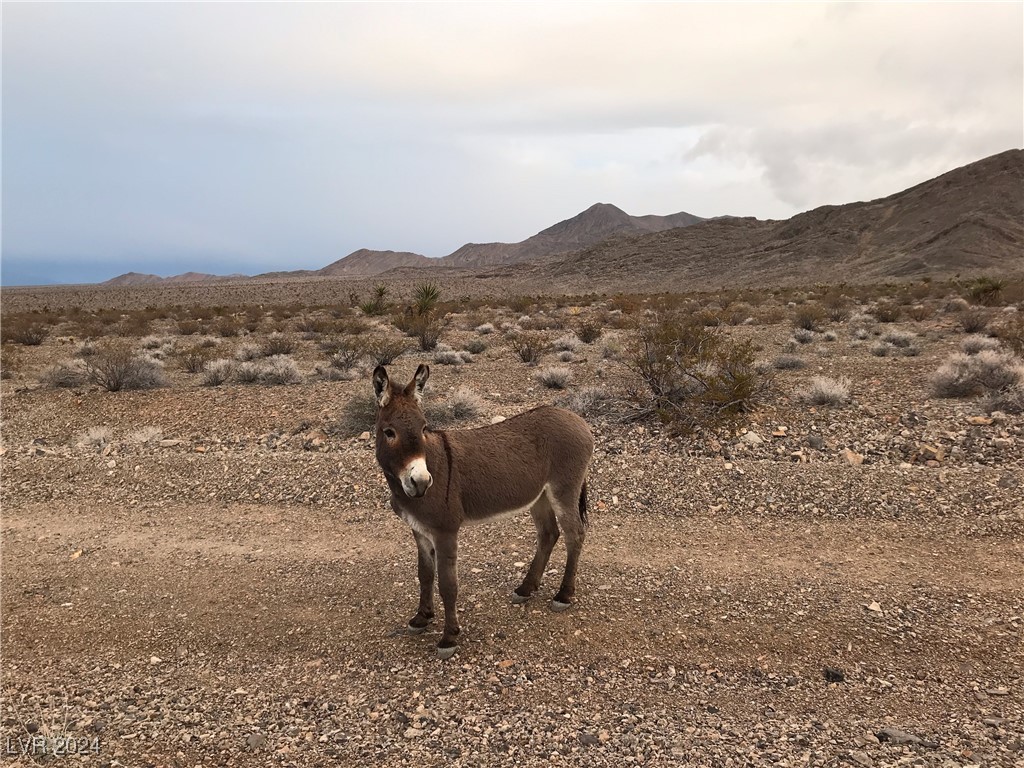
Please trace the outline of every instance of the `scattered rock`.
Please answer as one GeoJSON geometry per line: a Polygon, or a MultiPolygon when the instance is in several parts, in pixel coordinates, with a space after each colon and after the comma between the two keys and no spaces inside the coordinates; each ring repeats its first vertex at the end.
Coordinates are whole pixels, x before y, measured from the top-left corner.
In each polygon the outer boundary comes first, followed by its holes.
{"type": "Polygon", "coordinates": [[[267,736],[261,733],[253,733],[248,736],[246,740],[246,745],[248,749],[253,750],[259,749],[263,747],[267,744],[267,736]]]}
{"type": "Polygon", "coordinates": [[[922,740],[918,737],[895,728],[887,727],[875,733],[880,742],[888,742],[899,745],[904,744],[919,744],[922,740]]]}
{"type": "Polygon", "coordinates": [[[495,415],[490,420],[490,424],[497,424],[502,422],[506,420],[506,417],[499,415],[495,415]]]}
{"type": "Polygon", "coordinates": [[[844,449],[841,454],[843,459],[848,465],[855,466],[861,466],[864,462],[864,457],[863,455],[849,449],[844,449]]]}
{"type": "Polygon", "coordinates": [[[823,674],[826,681],[830,683],[839,683],[845,681],[845,675],[842,669],[835,667],[826,666],[823,671],[823,674]]]}

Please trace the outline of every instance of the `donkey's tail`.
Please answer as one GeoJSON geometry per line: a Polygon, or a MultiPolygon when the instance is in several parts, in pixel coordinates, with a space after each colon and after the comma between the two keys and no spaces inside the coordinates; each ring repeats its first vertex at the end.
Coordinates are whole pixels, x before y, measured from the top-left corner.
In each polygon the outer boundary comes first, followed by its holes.
{"type": "Polygon", "coordinates": [[[587,486],[586,481],[583,482],[579,499],[579,512],[581,520],[585,527],[589,524],[588,514],[587,493],[587,486]]]}

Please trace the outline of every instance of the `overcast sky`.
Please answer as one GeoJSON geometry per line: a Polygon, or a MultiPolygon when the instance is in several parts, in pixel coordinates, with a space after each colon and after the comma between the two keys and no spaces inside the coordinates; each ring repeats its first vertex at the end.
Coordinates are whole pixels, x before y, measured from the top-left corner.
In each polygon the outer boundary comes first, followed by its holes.
{"type": "Polygon", "coordinates": [[[468,241],[518,241],[597,202],[612,202],[632,214],[748,215],[779,219],[808,208],[884,196],[968,162],[1024,144],[1024,16],[1021,3],[1003,4],[544,4],[162,4],[3,4],[2,35],[3,283],[99,281],[129,270],[170,274],[191,270],[220,273],[320,267],[360,247],[445,255],[468,241]]]}

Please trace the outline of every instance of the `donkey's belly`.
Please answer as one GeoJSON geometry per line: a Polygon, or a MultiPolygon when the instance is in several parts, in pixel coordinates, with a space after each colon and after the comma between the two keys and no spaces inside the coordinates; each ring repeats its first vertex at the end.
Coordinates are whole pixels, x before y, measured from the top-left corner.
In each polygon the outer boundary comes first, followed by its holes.
{"type": "Polygon", "coordinates": [[[515,500],[511,503],[482,505],[478,508],[466,508],[466,523],[476,523],[487,522],[517,515],[528,511],[547,493],[548,487],[545,483],[533,499],[528,496],[515,500]],[[527,499],[523,504],[523,498],[527,499]]]}

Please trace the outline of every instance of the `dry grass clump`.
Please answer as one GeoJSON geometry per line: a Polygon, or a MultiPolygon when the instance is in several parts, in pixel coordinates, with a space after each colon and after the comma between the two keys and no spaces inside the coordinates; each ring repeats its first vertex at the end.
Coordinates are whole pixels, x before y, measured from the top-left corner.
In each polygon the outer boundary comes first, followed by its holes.
{"type": "Polygon", "coordinates": [[[471,354],[475,355],[483,353],[487,348],[487,344],[479,339],[471,339],[464,344],[463,348],[471,354]]]}
{"type": "Polygon", "coordinates": [[[795,327],[802,330],[813,332],[820,331],[821,327],[825,321],[825,312],[817,305],[806,304],[798,307],[794,314],[793,322],[795,327]]]}
{"type": "Polygon", "coordinates": [[[602,360],[618,360],[622,358],[626,350],[625,346],[620,338],[616,335],[608,335],[604,337],[600,346],[600,352],[602,360]]]}
{"type": "Polygon", "coordinates": [[[0,337],[3,343],[14,343],[26,346],[40,346],[50,333],[49,325],[26,318],[12,318],[3,321],[0,325],[0,337]]]}
{"type": "Polygon", "coordinates": [[[329,431],[347,437],[353,436],[365,431],[373,432],[377,414],[377,401],[371,391],[361,391],[352,395],[342,406],[337,420],[329,431]]]}
{"type": "Polygon", "coordinates": [[[593,418],[604,414],[614,402],[615,398],[604,387],[594,386],[585,386],[559,397],[555,404],[561,407],[569,409],[586,418],[593,418]]]}
{"type": "Polygon", "coordinates": [[[22,357],[21,351],[11,344],[3,344],[0,348],[0,379],[12,379],[21,371],[22,357]]]}
{"type": "Polygon", "coordinates": [[[965,338],[961,341],[960,348],[962,352],[968,355],[974,355],[984,351],[994,351],[1000,348],[1000,342],[996,339],[980,335],[972,335],[965,338]]]}
{"type": "Polygon", "coordinates": [[[941,398],[955,398],[975,396],[983,394],[991,395],[1006,392],[1024,387],[1024,362],[1012,353],[993,350],[983,350],[973,355],[962,353],[952,353],[933,375],[930,382],[932,395],[941,398]]]}
{"type": "Polygon", "coordinates": [[[601,337],[603,330],[600,324],[592,321],[585,321],[576,327],[576,334],[581,341],[585,344],[591,344],[601,337]]]}
{"type": "Polygon", "coordinates": [[[202,380],[203,386],[218,386],[223,384],[234,374],[235,362],[229,359],[221,358],[222,359],[209,360],[205,363],[202,380]]]}
{"type": "Polygon", "coordinates": [[[791,340],[799,344],[807,344],[813,342],[815,335],[814,331],[802,328],[797,328],[791,336],[791,340]]]}
{"type": "Polygon", "coordinates": [[[780,355],[774,360],[773,367],[778,370],[798,370],[806,367],[806,361],[800,357],[793,355],[780,355]]]}
{"type": "Polygon", "coordinates": [[[1019,355],[1024,355],[1024,312],[1016,311],[1011,313],[1007,313],[1006,317],[993,331],[1002,344],[1019,355]]]}
{"type": "Polygon", "coordinates": [[[166,376],[160,363],[152,358],[138,355],[123,341],[98,348],[95,354],[86,359],[86,373],[89,380],[108,391],[134,390],[161,387],[167,384],[166,376]]]}
{"type": "Polygon", "coordinates": [[[898,322],[902,316],[902,306],[896,303],[888,300],[878,302],[873,309],[872,313],[877,320],[882,323],[891,323],[898,322]]]}
{"type": "Polygon", "coordinates": [[[493,324],[489,322],[478,325],[475,329],[475,332],[481,335],[487,335],[491,334],[495,332],[495,328],[493,324]]]}
{"type": "Polygon", "coordinates": [[[522,332],[508,336],[509,343],[515,353],[522,362],[531,365],[536,365],[547,348],[547,343],[541,334],[527,332],[522,332]]]}
{"type": "Polygon", "coordinates": [[[408,346],[405,341],[385,338],[378,338],[366,342],[364,346],[364,353],[374,365],[389,365],[400,356],[408,351],[408,346]]]}
{"type": "Polygon", "coordinates": [[[246,362],[256,360],[265,356],[259,344],[251,343],[243,343],[236,348],[234,357],[237,361],[246,362]]]}
{"type": "Polygon", "coordinates": [[[898,348],[907,348],[913,345],[916,336],[912,333],[900,331],[891,331],[882,336],[882,341],[898,348]]]}
{"type": "Polygon", "coordinates": [[[429,424],[434,427],[444,427],[452,424],[471,420],[479,416],[483,410],[483,401],[476,393],[465,387],[460,387],[442,401],[438,401],[428,398],[423,405],[424,413],[429,424]]]}
{"type": "Polygon", "coordinates": [[[276,355],[264,359],[257,363],[258,375],[258,383],[266,385],[287,385],[302,382],[302,376],[295,361],[286,355],[276,355]]]}
{"type": "Polygon", "coordinates": [[[109,427],[103,426],[96,426],[88,429],[76,439],[76,444],[80,447],[91,449],[99,451],[112,442],[112,431],[109,427]]]}
{"type": "Polygon", "coordinates": [[[127,442],[139,445],[151,445],[160,441],[163,437],[163,433],[160,428],[153,426],[144,426],[130,433],[127,437],[127,442]]]}
{"type": "Polygon", "coordinates": [[[806,387],[797,393],[799,399],[811,405],[819,406],[830,405],[840,405],[849,401],[851,383],[849,379],[844,377],[837,379],[818,376],[811,379],[806,387]]]}
{"type": "Polygon", "coordinates": [[[297,346],[294,339],[286,335],[276,332],[269,335],[259,347],[263,357],[271,357],[283,355],[290,355],[294,353],[297,346]]]}
{"type": "Polygon", "coordinates": [[[205,369],[206,363],[211,359],[211,354],[208,347],[195,345],[182,351],[178,356],[178,361],[180,366],[185,372],[193,374],[201,373],[205,369]]]}
{"type": "Polygon", "coordinates": [[[436,349],[433,359],[435,363],[443,365],[456,366],[460,366],[472,360],[472,355],[467,351],[457,351],[448,347],[436,349]]]}
{"type": "Polygon", "coordinates": [[[560,362],[569,363],[575,362],[576,358],[575,354],[571,351],[558,352],[557,357],[560,362]]]}
{"type": "Polygon", "coordinates": [[[538,382],[547,388],[554,389],[566,389],[569,385],[572,379],[572,373],[570,369],[563,367],[547,367],[538,371],[535,376],[538,382]]]}
{"type": "Polygon", "coordinates": [[[573,352],[579,349],[583,343],[574,333],[569,333],[557,338],[551,345],[556,352],[565,352],[563,351],[573,352]]]}
{"type": "Polygon", "coordinates": [[[992,318],[992,313],[988,310],[980,308],[972,308],[959,313],[959,323],[963,331],[970,334],[979,334],[987,328],[992,318]]]}
{"type": "Polygon", "coordinates": [[[88,376],[83,363],[78,360],[74,361],[70,360],[48,367],[40,376],[40,384],[46,388],[63,388],[72,389],[84,386],[88,381],[88,376]]]}

